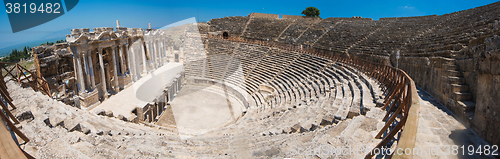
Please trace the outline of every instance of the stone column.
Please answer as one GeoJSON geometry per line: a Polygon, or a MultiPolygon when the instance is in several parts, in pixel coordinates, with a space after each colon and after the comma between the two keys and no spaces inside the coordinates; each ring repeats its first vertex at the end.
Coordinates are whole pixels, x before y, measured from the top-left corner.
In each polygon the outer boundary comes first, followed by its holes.
{"type": "Polygon", "coordinates": [[[119,90],[118,84],[119,85],[118,81],[117,66],[118,62],[116,56],[116,46],[112,46],[112,56],[113,66],[112,66],[114,70],[113,72],[114,80],[114,88],[115,92],[118,92],[119,90]]]}
{"type": "Polygon", "coordinates": [[[117,49],[115,53],[116,57],[115,55],[116,61],[117,73],[120,77],[122,75],[122,71],[120,70],[122,70],[121,65],[123,65],[121,59],[120,52],[121,54],[121,47],[122,49],[121,45],[117,45],[119,46],[116,46],[116,50],[117,49]]]}
{"type": "Polygon", "coordinates": [[[76,86],[75,88],[76,90],[74,91],[76,95],[77,94],[81,91],[79,91],[80,80],[78,76],[78,70],[77,72],[78,68],[76,59],[76,55],[74,54],[77,54],[73,52],[72,57],[73,55],[73,65],[75,77],[75,82],[76,86]]]}
{"type": "Polygon", "coordinates": [[[92,90],[95,89],[95,79],[93,69],[92,51],[90,49],[88,52],[88,60],[90,72],[91,80],[91,86],[92,86],[91,88],[92,90]]]}
{"type": "Polygon", "coordinates": [[[101,83],[104,95],[104,99],[107,99],[108,98],[108,94],[106,86],[106,81],[104,69],[103,56],[102,57],[103,48],[99,48],[99,52],[98,52],[100,64],[101,70],[101,74],[102,78],[101,79],[101,83]]]}
{"type": "Polygon", "coordinates": [[[86,93],[85,88],[85,84],[84,80],[82,66],[81,68],[80,54],[77,54],[76,60],[77,62],[78,72],[77,72],[80,85],[79,87],[80,91],[79,93],[81,94],[86,93]]]}
{"type": "Polygon", "coordinates": [[[140,79],[141,77],[140,68],[141,70],[139,63],[140,65],[140,56],[141,58],[140,54],[142,51],[140,49],[140,45],[139,47],[137,43],[133,48],[134,52],[133,54],[134,58],[134,70],[136,74],[136,79],[140,79]]]}
{"type": "Polygon", "coordinates": [[[123,54],[124,50],[128,49],[127,48],[127,45],[121,45],[120,49],[119,50],[120,63],[121,69],[120,68],[121,72],[120,72],[123,77],[126,71],[126,67],[125,62],[126,64],[125,60],[126,61],[124,57],[124,52],[123,54]]]}
{"type": "MultiPolygon", "coordinates": [[[[85,73],[85,77],[87,81],[87,84],[91,84],[90,83],[90,73],[88,62],[87,64],[87,59],[88,51],[82,51],[82,56],[84,68],[85,73]]],[[[88,88],[88,86],[86,85],[85,84],[84,88],[88,88]]]]}
{"type": "Polygon", "coordinates": [[[159,58],[160,66],[163,66],[163,46],[161,40],[158,41],[159,48],[158,46],[159,52],[158,51],[159,58]]]}
{"type": "Polygon", "coordinates": [[[128,66],[131,77],[134,82],[137,80],[136,64],[137,64],[135,60],[135,56],[134,49],[137,48],[133,45],[132,45],[129,52],[127,49],[127,54],[128,66]]]}
{"type": "Polygon", "coordinates": [[[155,57],[154,55],[155,53],[153,43],[150,39],[149,43],[148,41],[149,45],[150,55],[149,53],[150,57],[150,59],[152,66],[153,71],[156,67],[155,57]]]}
{"type": "Polygon", "coordinates": [[[162,47],[163,51],[163,59],[166,64],[167,52],[167,47],[164,40],[163,42],[162,40],[162,44],[163,48],[162,47]]]}
{"type": "Polygon", "coordinates": [[[153,40],[152,43],[153,44],[154,56],[155,68],[158,68],[159,63],[158,62],[158,55],[157,57],[158,52],[157,47],[156,40],[153,40]]]}
{"type": "Polygon", "coordinates": [[[164,49],[165,53],[164,51],[164,61],[167,62],[168,60],[168,50],[169,52],[168,48],[169,49],[166,43],[166,41],[163,42],[164,49]]]}
{"type": "Polygon", "coordinates": [[[144,49],[144,46],[141,40],[141,46],[140,44],[141,51],[138,53],[142,53],[143,67],[143,73],[147,73],[148,72],[147,69],[147,65],[145,53],[146,53],[144,49]]]}
{"type": "Polygon", "coordinates": [[[158,68],[159,64],[158,59],[158,55],[157,57],[158,52],[157,47],[156,40],[153,40],[152,42],[153,46],[152,44],[154,52],[154,57],[155,69],[158,68]]]}

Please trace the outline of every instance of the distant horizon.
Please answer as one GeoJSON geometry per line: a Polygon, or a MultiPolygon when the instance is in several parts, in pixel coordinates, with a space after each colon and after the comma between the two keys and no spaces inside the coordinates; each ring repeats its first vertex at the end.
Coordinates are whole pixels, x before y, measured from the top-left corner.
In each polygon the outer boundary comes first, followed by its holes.
{"type": "Polygon", "coordinates": [[[54,44],[57,40],[61,40],[64,39],[65,41],[65,37],[63,38],[58,38],[48,39],[36,40],[23,43],[13,45],[2,48],[0,48],[0,57],[4,57],[10,54],[14,49],[21,50],[26,46],[31,47],[39,46],[44,43],[47,42],[54,42],[54,44]]]}
{"type": "Polygon", "coordinates": [[[450,1],[452,0],[438,1],[387,0],[382,2],[377,2],[362,0],[345,2],[345,1],[334,2],[330,1],[257,1],[251,3],[245,2],[240,2],[226,1],[215,3],[195,0],[188,3],[176,1],[157,1],[157,0],[141,2],[130,0],[118,0],[104,1],[90,0],[88,1],[80,1],[75,8],[58,18],[46,23],[30,29],[16,33],[12,33],[11,27],[6,13],[0,14],[0,57],[5,55],[2,55],[6,48],[12,48],[18,45],[47,40],[47,41],[56,39],[60,37],[65,40],[65,34],[70,34],[71,28],[81,28],[116,27],[116,20],[120,20],[120,26],[131,28],[148,28],[147,24],[151,22],[152,28],[160,28],[169,24],[193,17],[195,17],[197,22],[207,22],[211,19],[233,16],[247,16],[251,13],[260,13],[284,15],[295,15],[300,16],[300,12],[307,7],[312,6],[320,9],[322,19],[331,18],[350,18],[354,16],[378,20],[382,18],[405,17],[438,15],[439,16],[482,6],[497,2],[490,0],[478,0],[474,1],[460,0],[450,1]]]}

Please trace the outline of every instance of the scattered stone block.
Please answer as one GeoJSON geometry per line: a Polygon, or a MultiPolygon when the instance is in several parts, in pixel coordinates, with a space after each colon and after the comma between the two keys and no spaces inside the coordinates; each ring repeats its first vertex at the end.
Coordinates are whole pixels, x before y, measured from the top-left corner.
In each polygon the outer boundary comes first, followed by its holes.
{"type": "Polygon", "coordinates": [[[138,117],[136,115],[132,115],[128,117],[124,120],[131,122],[136,123],[138,122],[138,117]]]}
{"type": "Polygon", "coordinates": [[[106,110],[105,112],[105,116],[112,117],[114,116],[112,111],[110,110],[106,110]]]}
{"type": "Polygon", "coordinates": [[[80,136],[75,133],[69,133],[63,137],[63,141],[64,139],[67,143],[72,144],[79,142],[81,140],[80,136]]]}
{"type": "Polygon", "coordinates": [[[106,111],[102,109],[98,109],[100,110],[96,110],[95,112],[98,116],[99,115],[105,116],[106,115],[106,111]]]}
{"type": "Polygon", "coordinates": [[[57,116],[52,116],[43,121],[48,125],[48,126],[52,128],[53,127],[59,126],[63,126],[64,124],[64,120],[57,116]]]}
{"type": "Polygon", "coordinates": [[[121,114],[119,114],[116,118],[120,120],[127,121],[127,119],[121,114]]]}
{"type": "Polygon", "coordinates": [[[335,116],[331,114],[328,114],[324,116],[320,124],[320,125],[324,126],[334,124],[332,123],[337,123],[335,122],[336,120],[335,116]]]}
{"type": "Polygon", "coordinates": [[[104,131],[100,130],[98,130],[96,134],[99,135],[103,135],[104,133],[104,131]]]}
{"type": "Polygon", "coordinates": [[[299,133],[306,132],[306,130],[298,123],[293,126],[291,128],[292,132],[291,130],[292,133],[299,132],[299,133]]]}
{"type": "Polygon", "coordinates": [[[30,121],[34,119],[34,117],[31,111],[29,110],[27,111],[26,111],[15,117],[19,120],[18,121],[22,122],[21,121],[29,120],[30,121]]]}
{"type": "Polygon", "coordinates": [[[291,134],[292,132],[292,128],[290,127],[288,127],[282,130],[283,135],[284,134],[291,134]]]}
{"type": "Polygon", "coordinates": [[[87,135],[88,134],[92,133],[91,132],[91,130],[89,128],[85,127],[84,126],[81,130],[82,133],[87,135]]]}

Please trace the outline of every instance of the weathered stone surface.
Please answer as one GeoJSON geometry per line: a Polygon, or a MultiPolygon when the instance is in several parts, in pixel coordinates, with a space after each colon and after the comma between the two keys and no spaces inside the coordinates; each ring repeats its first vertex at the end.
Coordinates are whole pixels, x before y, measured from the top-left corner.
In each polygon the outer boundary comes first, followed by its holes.
{"type": "Polygon", "coordinates": [[[98,115],[102,115],[105,116],[106,115],[106,111],[102,109],[99,109],[94,112],[98,115]]]}
{"type": "Polygon", "coordinates": [[[336,120],[333,114],[328,114],[324,116],[320,124],[320,125],[324,126],[326,125],[330,125],[334,123],[337,123],[338,122],[337,119],[336,120]]]}
{"type": "Polygon", "coordinates": [[[34,117],[31,111],[26,111],[17,116],[16,117],[20,122],[23,121],[27,120],[30,121],[34,119],[34,117]]]}
{"type": "Polygon", "coordinates": [[[110,110],[106,110],[105,112],[105,116],[112,117],[114,117],[113,112],[110,110]]]}
{"type": "MultiPolygon", "coordinates": [[[[28,114],[22,128],[34,140],[26,145],[40,158],[49,157],[66,157],[67,154],[52,153],[58,148],[53,142],[62,142],[69,152],[95,158],[174,158],[191,157],[206,158],[239,157],[238,153],[246,151],[254,157],[283,157],[300,158],[304,156],[288,156],[292,145],[300,145],[306,148],[326,144],[341,148],[357,144],[375,145],[379,142],[371,138],[384,123],[379,120],[386,113],[375,107],[364,116],[351,109],[357,110],[361,93],[355,89],[360,80],[350,75],[349,70],[341,66],[333,67],[336,63],[317,56],[299,51],[289,51],[296,47],[308,49],[319,49],[318,53],[347,56],[395,66],[395,51],[402,54],[397,67],[403,69],[417,84],[435,97],[424,100],[434,103],[442,103],[486,139],[493,144],[498,144],[498,104],[499,69],[497,57],[500,41],[496,33],[498,22],[498,3],[473,9],[441,16],[383,18],[377,21],[364,18],[330,18],[314,21],[275,18],[278,15],[256,14],[248,17],[226,18],[216,19],[198,28],[218,32],[229,32],[231,37],[242,37],[273,42],[283,42],[293,46],[280,48],[247,43],[202,38],[205,45],[200,46],[208,51],[200,57],[209,59],[194,64],[184,63],[189,77],[196,77],[225,80],[230,83],[233,78],[226,78],[229,70],[245,78],[235,84],[253,95],[241,97],[249,99],[245,109],[246,114],[236,122],[196,135],[178,131],[180,126],[175,121],[164,127],[131,123],[139,120],[136,116],[109,111],[99,111],[95,114],[54,102],[40,94],[33,101],[23,96],[14,96],[19,100],[27,100],[31,106],[33,116],[28,114]],[[265,96],[256,91],[261,83],[270,84],[277,92],[277,96],[265,96]],[[464,109],[458,104],[462,100],[478,103],[474,108],[464,109]],[[221,54],[237,57],[240,61],[232,61],[214,56],[221,54]],[[349,82],[351,87],[340,86],[341,90],[333,90],[332,85],[349,82]],[[321,119],[321,127],[310,133],[316,119],[321,119]],[[329,88],[331,101],[324,101],[325,93],[320,93],[329,88]],[[234,68],[226,64],[234,62],[242,65],[234,68]],[[332,114],[342,110],[337,120],[332,114]],[[452,87],[453,83],[469,87],[452,87]],[[275,135],[280,129],[284,134],[275,135]],[[234,137],[235,133],[246,137],[234,137]],[[279,113],[274,113],[281,109],[286,110],[279,113]],[[68,133],[78,133],[77,137],[68,133]],[[300,135],[292,132],[305,132],[300,135]]],[[[456,125],[457,121],[442,115],[450,112],[438,112],[427,108],[420,112],[426,112],[421,132],[427,132],[425,142],[447,144],[454,144],[450,137],[456,136],[447,125],[456,125]]],[[[45,74],[54,74],[55,70],[58,77],[46,77],[50,82],[59,79],[72,80],[70,88],[76,85],[73,76],[84,71],[74,72],[75,63],[60,73],[53,62],[70,57],[72,50],[65,50],[56,48],[45,47],[33,49],[43,62],[40,70],[45,74]]],[[[129,70],[132,75],[151,72],[151,68],[158,67],[157,63],[151,63],[151,59],[158,60],[156,50],[159,46],[148,41],[133,51],[147,50],[147,56],[131,56],[128,62],[144,60],[144,64],[129,70]]],[[[99,45],[120,43],[120,40],[108,41],[116,36],[105,32],[117,33],[111,28],[95,28],[92,34],[88,29],[74,29],[68,39],[73,41],[82,34],[99,45]],[[101,44],[98,40],[107,41],[101,44]]],[[[99,65],[95,61],[116,61],[114,54],[108,48],[103,59],[90,61],[94,66],[94,74],[106,67],[107,72],[103,72],[101,81],[106,81],[116,92],[116,68],[110,63],[99,65]],[[111,84],[112,75],[115,80],[111,84]]],[[[178,42],[167,56],[181,56],[169,60],[183,62],[196,53],[189,42],[178,42]]],[[[141,121],[154,119],[158,109],[151,107],[137,114],[141,121]]],[[[320,158],[359,158],[363,156],[337,154],[333,156],[314,156],[320,158]]],[[[131,35],[144,34],[141,30],[125,29],[118,26],[117,31],[128,31],[131,35]]],[[[106,100],[108,89],[101,90],[107,85],[100,85],[100,98],[106,100]]],[[[191,32],[183,32],[181,39],[188,41],[191,32]]],[[[84,79],[88,88],[91,77],[83,76],[76,79],[84,79]]],[[[383,105],[381,98],[375,96],[378,107],[383,105]]],[[[168,101],[173,98],[176,92],[169,92],[168,101]]],[[[147,29],[149,34],[158,33],[153,29],[147,29]]],[[[129,40],[141,39],[140,35],[129,40]]],[[[86,92],[76,94],[84,96],[86,92]]],[[[17,114],[22,117],[27,115],[17,114]]]]}

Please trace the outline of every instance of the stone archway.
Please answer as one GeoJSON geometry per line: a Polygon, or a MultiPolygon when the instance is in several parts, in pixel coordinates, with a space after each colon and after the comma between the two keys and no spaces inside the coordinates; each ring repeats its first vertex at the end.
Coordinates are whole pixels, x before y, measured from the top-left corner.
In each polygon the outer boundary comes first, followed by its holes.
{"type": "Polygon", "coordinates": [[[222,35],[223,39],[228,39],[229,37],[229,33],[226,31],[224,31],[222,35]]]}

